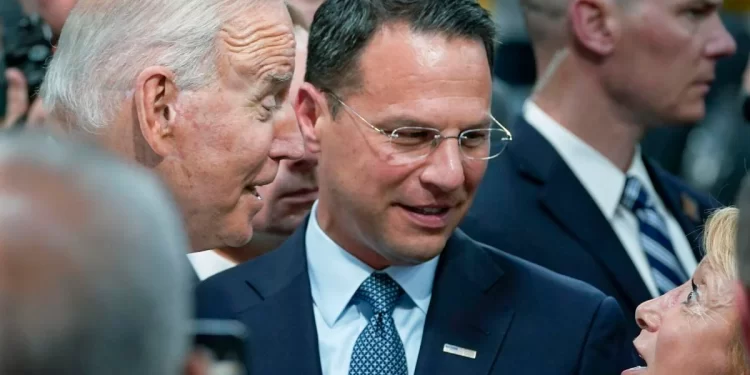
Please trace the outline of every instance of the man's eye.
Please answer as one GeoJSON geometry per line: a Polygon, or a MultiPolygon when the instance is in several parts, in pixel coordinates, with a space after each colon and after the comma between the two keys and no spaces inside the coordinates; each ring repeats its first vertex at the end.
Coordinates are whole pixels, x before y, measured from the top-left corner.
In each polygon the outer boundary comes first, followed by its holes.
{"type": "Polygon", "coordinates": [[[715,9],[715,7],[707,5],[706,6],[702,6],[698,7],[690,8],[687,12],[690,17],[696,19],[702,19],[707,17],[711,15],[715,9]]]}

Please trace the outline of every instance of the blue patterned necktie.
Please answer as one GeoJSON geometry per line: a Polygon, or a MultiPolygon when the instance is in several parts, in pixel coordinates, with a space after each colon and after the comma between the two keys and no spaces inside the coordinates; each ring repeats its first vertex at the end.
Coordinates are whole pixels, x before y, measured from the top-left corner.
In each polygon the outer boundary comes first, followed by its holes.
{"type": "Polygon", "coordinates": [[[349,375],[408,375],[405,350],[396,328],[392,315],[396,302],[403,292],[400,286],[387,274],[372,273],[362,284],[352,299],[367,302],[373,308],[373,315],[366,327],[359,336],[355,343],[350,363],[349,375]]]}
{"type": "Polygon", "coordinates": [[[639,180],[633,177],[627,177],[621,203],[625,207],[634,213],[638,220],[640,232],[640,244],[647,257],[656,286],[660,295],[664,294],[685,282],[687,277],[675,253],[664,218],[656,211],[650,197],[639,180]]]}

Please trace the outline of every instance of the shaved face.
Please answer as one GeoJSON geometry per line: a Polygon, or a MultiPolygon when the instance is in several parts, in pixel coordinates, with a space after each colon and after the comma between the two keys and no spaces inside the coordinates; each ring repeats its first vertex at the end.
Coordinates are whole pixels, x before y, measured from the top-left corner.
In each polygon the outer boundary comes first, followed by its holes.
{"type": "Polygon", "coordinates": [[[264,205],[255,188],[272,182],[276,174],[280,158],[293,150],[301,150],[301,138],[297,126],[278,121],[288,92],[295,65],[295,42],[292,22],[283,2],[265,2],[241,12],[223,26],[218,35],[219,53],[217,65],[220,80],[209,87],[197,91],[181,93],[177,108],[178,118],[186,125],[175,127],[175,153],[167,158],[163,172],[167,174],[185,214],[194,246],[196,250],[226,247],[239,247],[245,245],[253,235],[251,221],[264,205]]]}

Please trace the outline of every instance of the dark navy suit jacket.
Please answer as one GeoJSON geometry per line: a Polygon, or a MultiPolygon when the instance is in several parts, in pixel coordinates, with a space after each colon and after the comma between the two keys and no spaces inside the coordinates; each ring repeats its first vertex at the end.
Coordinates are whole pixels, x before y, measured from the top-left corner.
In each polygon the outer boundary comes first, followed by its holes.
{"type": "MultiPolygon", "coordinates": [[[[568,374],[595,375],[618,374],[633,363],[626,337],[625,320],[614,299],[579,281],[565,277],[478,243],[458,230],[449,240],[439,261],[416,371],[416,375],[497,374],[559,375],[568,374]],[[476,359],[470,359],[442,352],[446,343],[477,351],[476,359]]],[[[251,375],[321,375],[321,369],[317,335],[306,257],[305,241],[306,223],[279,249],[210,278],[198,286],[197,295],[200,318],[235,319],[244,323],[252,332],[248,355],[252,357],[251,375]]]]}
{"type": "MultiPolygon", "coordinates": [[[[616,299],[629,321],[630,337],[634,338],[639,331],[634,318],[636,306],[652,297],[613,229],[592,198],[551,144],[535,129],[521,118],[511,129],[514,138],[505,153],[492,160],[469,213],[460,226],[472,238],[508,252],[559,273],[584,281],[616,299]]],[[[679,223],[693,248],[696,259],[701,259],[701,227],[708,213],[718,204],[691,189],[675,177],[662,170],[646,159],[645,164],[654,186],[665,205],[679,223]]]]}

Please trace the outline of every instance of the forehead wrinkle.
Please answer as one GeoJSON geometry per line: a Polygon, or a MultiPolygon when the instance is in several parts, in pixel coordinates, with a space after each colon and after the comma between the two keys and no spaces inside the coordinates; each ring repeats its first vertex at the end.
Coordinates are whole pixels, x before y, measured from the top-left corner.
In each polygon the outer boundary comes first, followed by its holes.
{"type": "Polygon", "coordinates": [[[233,68],[241,72],[247,72],[254,76],[261,76],[268,75],[272,83],[283,83],[288,82],[293,74],[296,45],[291,29],[283,25],[266,24],[259,24],[257,28],[241,29],[228,25],[221,31],[222,38],[225,49],[230,55],[230,63],[233,68]]]}

